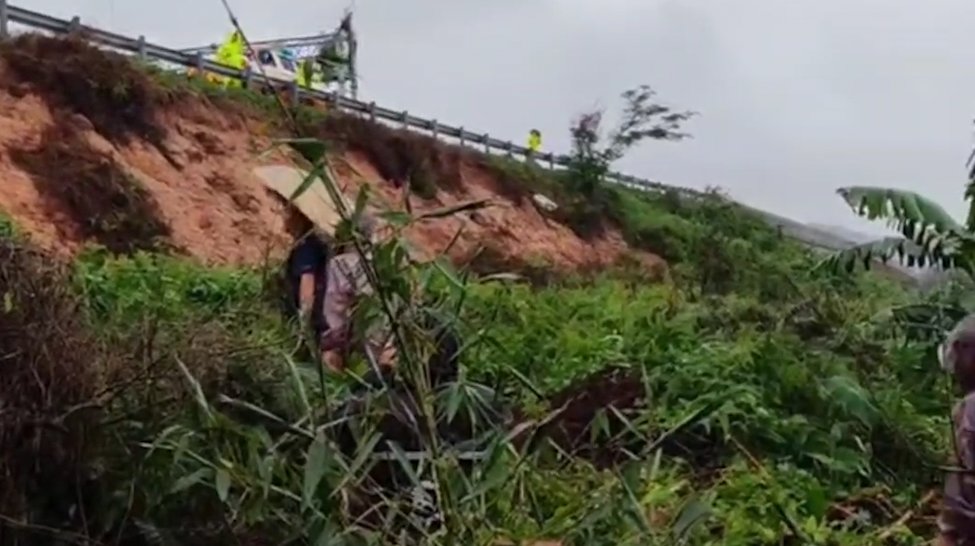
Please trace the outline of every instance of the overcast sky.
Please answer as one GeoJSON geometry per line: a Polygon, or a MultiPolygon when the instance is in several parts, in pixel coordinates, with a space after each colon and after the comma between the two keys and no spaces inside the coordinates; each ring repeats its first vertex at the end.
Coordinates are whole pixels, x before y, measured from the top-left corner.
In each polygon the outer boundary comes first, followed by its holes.
{"type": "MultiPolygon", "coordinates": [[[[687,128],[695,138],[681,143],[651,143],[633,152],[618,168],[635,175],[689,187],[721,186],[746,203],[800,220],[862,229],[870,225],[855,219],[833,191],[843,185],[881,185],[915,190],[937,200],[958,218],[963,218],[964,161],[971,147],[975,101],[975,3],[970,0],[830,0],[815,2],[759,0],[537,0],[533,1],[357,0],[355,23],[360,40],[361,99],[520,142],[532,126],[543,131],[545,148],[566,150],[568,119],[595,104],[612,108],[620,91],[644,83],[654,86],[663,102],[701,113],[687,128]]],[[[219,40],[230,28],[220,0],[11,0],[14,5],[66,18],[79,14],[85,22],[173,47],[199,46],[219,40]]],[[[335,26],[346,3],[303,0],[229,0],[252,40],[315,33],[335,26]]]]}

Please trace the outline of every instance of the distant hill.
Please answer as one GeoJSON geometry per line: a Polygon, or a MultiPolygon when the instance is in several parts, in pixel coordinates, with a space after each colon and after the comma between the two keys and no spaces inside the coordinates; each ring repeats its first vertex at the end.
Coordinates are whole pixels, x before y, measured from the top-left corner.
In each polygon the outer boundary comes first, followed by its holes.
{"type": "Polygon", "coordinates": [[[868,234],[840,226],[815,223],[809,223],[808,226],[825,231],[851,242],[851,244],[863,244],[881,238],[880,236],[868,234]]]}

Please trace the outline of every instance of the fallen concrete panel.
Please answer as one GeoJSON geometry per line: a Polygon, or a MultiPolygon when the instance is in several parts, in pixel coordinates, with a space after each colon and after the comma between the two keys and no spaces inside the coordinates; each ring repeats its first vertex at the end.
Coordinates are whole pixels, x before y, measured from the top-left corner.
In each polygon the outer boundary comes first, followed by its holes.
{"type": "MultiPolygon", "coordinates": [[[[293,203],[303,214],[319,228],[332,235],[341,217],[322,180],[317,178],[308,189],[295,199],[293,203]]],[[[294,193],[308,177],[308,172],[291,166],[283,165],[257,167],[253,170],[254,174],[263,181],[266,187],[279,195],[285,200],[289,200],[294,193]]],[[[351,211],[353,206],[348,197],[343,195],[347,209],[351,211]]]]}

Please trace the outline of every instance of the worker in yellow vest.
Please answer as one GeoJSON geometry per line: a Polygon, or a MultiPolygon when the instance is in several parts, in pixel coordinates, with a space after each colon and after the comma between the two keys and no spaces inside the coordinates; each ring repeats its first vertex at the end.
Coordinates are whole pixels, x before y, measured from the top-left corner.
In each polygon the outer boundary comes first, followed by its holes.
{"type": "MultiPolygon", "coordinates": [[[[240,71],[244,70],[247,64],[244,41],[240,32],[235,29],[216,52],[216,61],[220,64],[240,71]]],[[[239,79],[233,78],[220,78],[226,86],[240,87],[242,83],[239,79]]]]}
{"type": "Polygon", "coordinates": [[[296,79],[298,86],[307,89],[311,89],[314,78],[314,67],[313,60],[309,59],[303,59],[300,63],[298,67],[296,79]]]}
{"type": "Polygon", "coordinates": [[[535,129],[531,129],[528,140],[527,146],[529,154],[529,158],[535,156],[539,151],[541,147],[541,134],[539,130],[535,129]]]}

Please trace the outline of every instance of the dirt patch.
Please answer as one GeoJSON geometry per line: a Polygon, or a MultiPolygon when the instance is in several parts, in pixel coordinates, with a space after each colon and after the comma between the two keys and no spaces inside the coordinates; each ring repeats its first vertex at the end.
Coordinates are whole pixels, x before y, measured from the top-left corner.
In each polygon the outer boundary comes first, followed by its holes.
{"type": "MultiPolygon", "coordinates": [[[[547,403],[550,410],[562,409],[560,413],[542,432],[560,449],[573,456],[583,458],[602,468],[618,465],[637,455],[664,432],[644,424],[634,427],[633,423],[641,413],[653,410],[646,405],[647,395],[646,388],[638,373],[624,368],[608,367],[576,382],[549,397],[547,403]]],[[[709,474],[724,461],[723,439],[695,425],[667,436],[658,446],[665,456],[682,458],[689,463],[697,474],[709,474]]]]}
{"type": "Polygon", "coordinates": [[[558,176],[557,172],[544,170],[536,164],[524,163],[508,158],[484,155],[477,158],[477,165],[493,182],[493,187],[498,194],[518,203],[530,198],[536,193],[541,193],[552,199],[560,200],[561,194],[557,186],[552,179],[558,176]]]}
{"type": "Polygon", "coordinates": [[[324,117],[302,124],[301,132],[341,145],[345,150],[360,153],[374,166],[384,180],[397,186],[404,181],[409,181],[411,192],[423,199],[430,200],[435,198],[439,190],[454,192],[462,191],[465,186],[463,173],[465,169],[475,168],[491,179],[490,188],[499,195],[516,203],[521,202],[547,186],[540,167],[482,153],[472,149],[448,144],[429,136],[403,129],[399,129],[348,114],[333,111],[324,117]]]}
{"type": "Polygon", "coordinates": [[[158,109],[171,100],[170,92],[155,84],[145,72],[140,70],[127,58],[119,54],[94,48],[87,44],[81,36],[57,38],[36,34],[23,34],[0,44],[0,58],[4,66],[3,89],[15,96],[33,91],[43,97],[53,109],[64,109],[81,114],[89,119],[95,130],[111,141],[124,143],[137,138],[164,149],[165,129],[157,120],[158,109]]]}
{"type": "Polygon", "coordinates": [[[463,186],[460,171],[461,162],[469,155],[469,151],[444,145],[433,138],[403,129],[396,129],[365,119],[335,111],[316,124],[302,128],[304,134],[311,135],[339,144],[347,150],[361,153],[387,182],[399,185],[408,181],[411,192],[424,199],[433,199],[440,188],[455,192],[463,186]]]}
{"type": "Polygon", "coordinates": [[[508,255],[493,247],[484,247],[475,252],[469,259],[458,259],[455,264],[477,276],[486,276],[511,273],[521,277],[533,286],[547,286],[564,279],[564,276],[543,261],[518,258],[508,255]]]}
{"type": "MultiPolygon", "coordinates": [[[[417,250],[416,259],[428,259],[447,251],[448,257],[457,264],[467,264],[486,243],[494,254],[481,259],[480,273],[488,273],[492,267],[508,264],[524,271],[524,266],[561,271],[568,275],[586,271],[600,271],[613,266],[626,254],[639,254],[638,258],[650,271],[665,270],[666,266],[657,256],[643,252],[632,253],[619,234],[610,232],[600,239],[588,241],[577,236],[567,227],[542,215],[530,202],[513,202],[498,195],[493,178],[475,163],[462,162],[460,166],[462,188],[455,192],[442,192],[433,200],[410,198],[410,206],[416,215],[474,200],[485,200],[490,206],[477,211],[415,224],[406,230],[407,237],[417,250]]],[[[390,186],[363,153],[349,153],[343,159],[345,164],[335,169],[340,183],[347,195],[355,195],[362,184],[371,185],[376,200],[394,208],[400,207],[404,200],[403,192],[390,186]]]]}
{"type": "MultiPolygon", "coordinates": [[[[264,163],[288,163],[292,160],[278,153],[258,155],[272,146],[269,137],[264,136],[267,118],[249,117],[245,108],[219,107],[198,93],[176,92],[169,101],[138,110],[166,129],[164,147],[146,140],[139,131],[129,132],[123,144],[103,133],[113,131],[100,127],[96,108],[93,120],[60,99],[52,101],[49,92],[42,92],[16,74],[0,55],[0,162],[0,209],[40,246],[68,258],[89,242],[100,242],[116,250],[152,247],[151,239],[163,237],[172,246],[203,262],[218,265],[259,265],[284,246],[282,207],[274,202],[250,171],[264,163]],[[126,242],[122,231],[128,231],[134,240],[126,242]],[[106,240],[118,231],[120,241],[106,240]]],[[[109,99],[98,108],[124,109],[109,99]]],[[[98,57],[113,56],[89,47],[89,54],[98,57]]],[[[118,130],[124,133],[130,122],[123,122],[118,130]]],[[[0,48],[18,48],[5,42],[0,48]]],[[[40,55],[53,55],[47,48],[40,55]]],[[[6,54],[24,55],[18,50],[6,54]]],[[[164,85],[149,79],[151,85],[164,85]]]]}
{"type": "Polygon", "coordinates": [[[614,415],[613,409],[623,415],[633,415],[643,409],[646,394],[643,384],[635,374],[623,369],[608,369],[596,373],[552,395],[548,400],[549,407],[554,410],[561,408],[561,413],[545,430],[546,436],[561,449],[574,456],[584,458],[601,467],[608,467],[627,460],[626,450],[639,451],[641,443],[646,443],[646,439],[628,432],[624,422],[614,415]],[[606,426],[600,430],[593,429],[601,422],[606,426]]]}
{"type": "Polygon", "coordinates": [[[71,226],[61,224],[56,227],[65,238],[75,236],[73,230],[78,229],[83,238],[96,241],[114,253],[130,253],[140,250],[159,250],[172,235],[157,203],[147,190],[112,158],[93,149],[81,132],[65,119],[45,129],[37,147],[10,150],[10,158],[33,177],[43,204],[53,218],[66,213],[72,222],[71,226]]]}
{"type": "Polygon", "coordinates": [[[669,273],[663,263],[649,256],[636,253],[622,253],[609,263],[597,261],[579,264],[569,269],[550,262],[543,256],[531,256],[515,255],[493,246],[486,246],[478,249],[469,256],[457,257],[452,260],[454,265],[479,277],[502,274],[514,274],[533,287],[542,288],[557,285],[582,285],[590,283],[601,277],[610,277],[636,285],[664,280],[669,273]]]}
{"type": "MultiPolygon", "coordinates": [[[[259,264],[287,246],[281,205],[274,202],[252,171],[257,166],[302,164],[288,153],[261,154],[271,147],[271,138],[281,134],[280,118],[251,108],[235,108],[232,103],[253,103],[254,97],[237,91],[205,97],[168,75],[159,83],[126,58],[88,46],[79,40],[25,35],[0,47],[0,176],[12,183],[0,187],[2,210],[47,248],[57,248],[70,256],[91,238],[77,226],[81,213],[53,209],[49,191],[40,180],[46,177],[51,184],[65,173],[40,163],[54,163],[55,152],[42,152],[49,124],[75,123],[80,137],[140,183],[169,222],[172,245],[207,263],[224,265],[259,264]],[[22,155],[12,162],[13,156],[27,149],[36,153],[33,163],[22,155]]],[[[400,207],[407,191],[392,184],[410,179],[410,207],[419,214],[473,199],[492,201],[491,209],[413,225],[405,231],[420,259],[434,257],[449,247],[450,259],[468,257],[486,240],[508,260],[540,260],[558,271],[612,266],[629,248],[614,230],[595,240],[583,240],[563,225],[538,213],[526,197],[535,189],[516,168],[495,169],[485,155],[354,116],[306,110],[298,119],[302,133],[335,142],[346,151],[334,162],[354,165],[340,176],[351,195],[363,183],[373,187],[373,194],[400,207]]],[[[138,239],[152,238],[135,229],[138,239]]]]}

